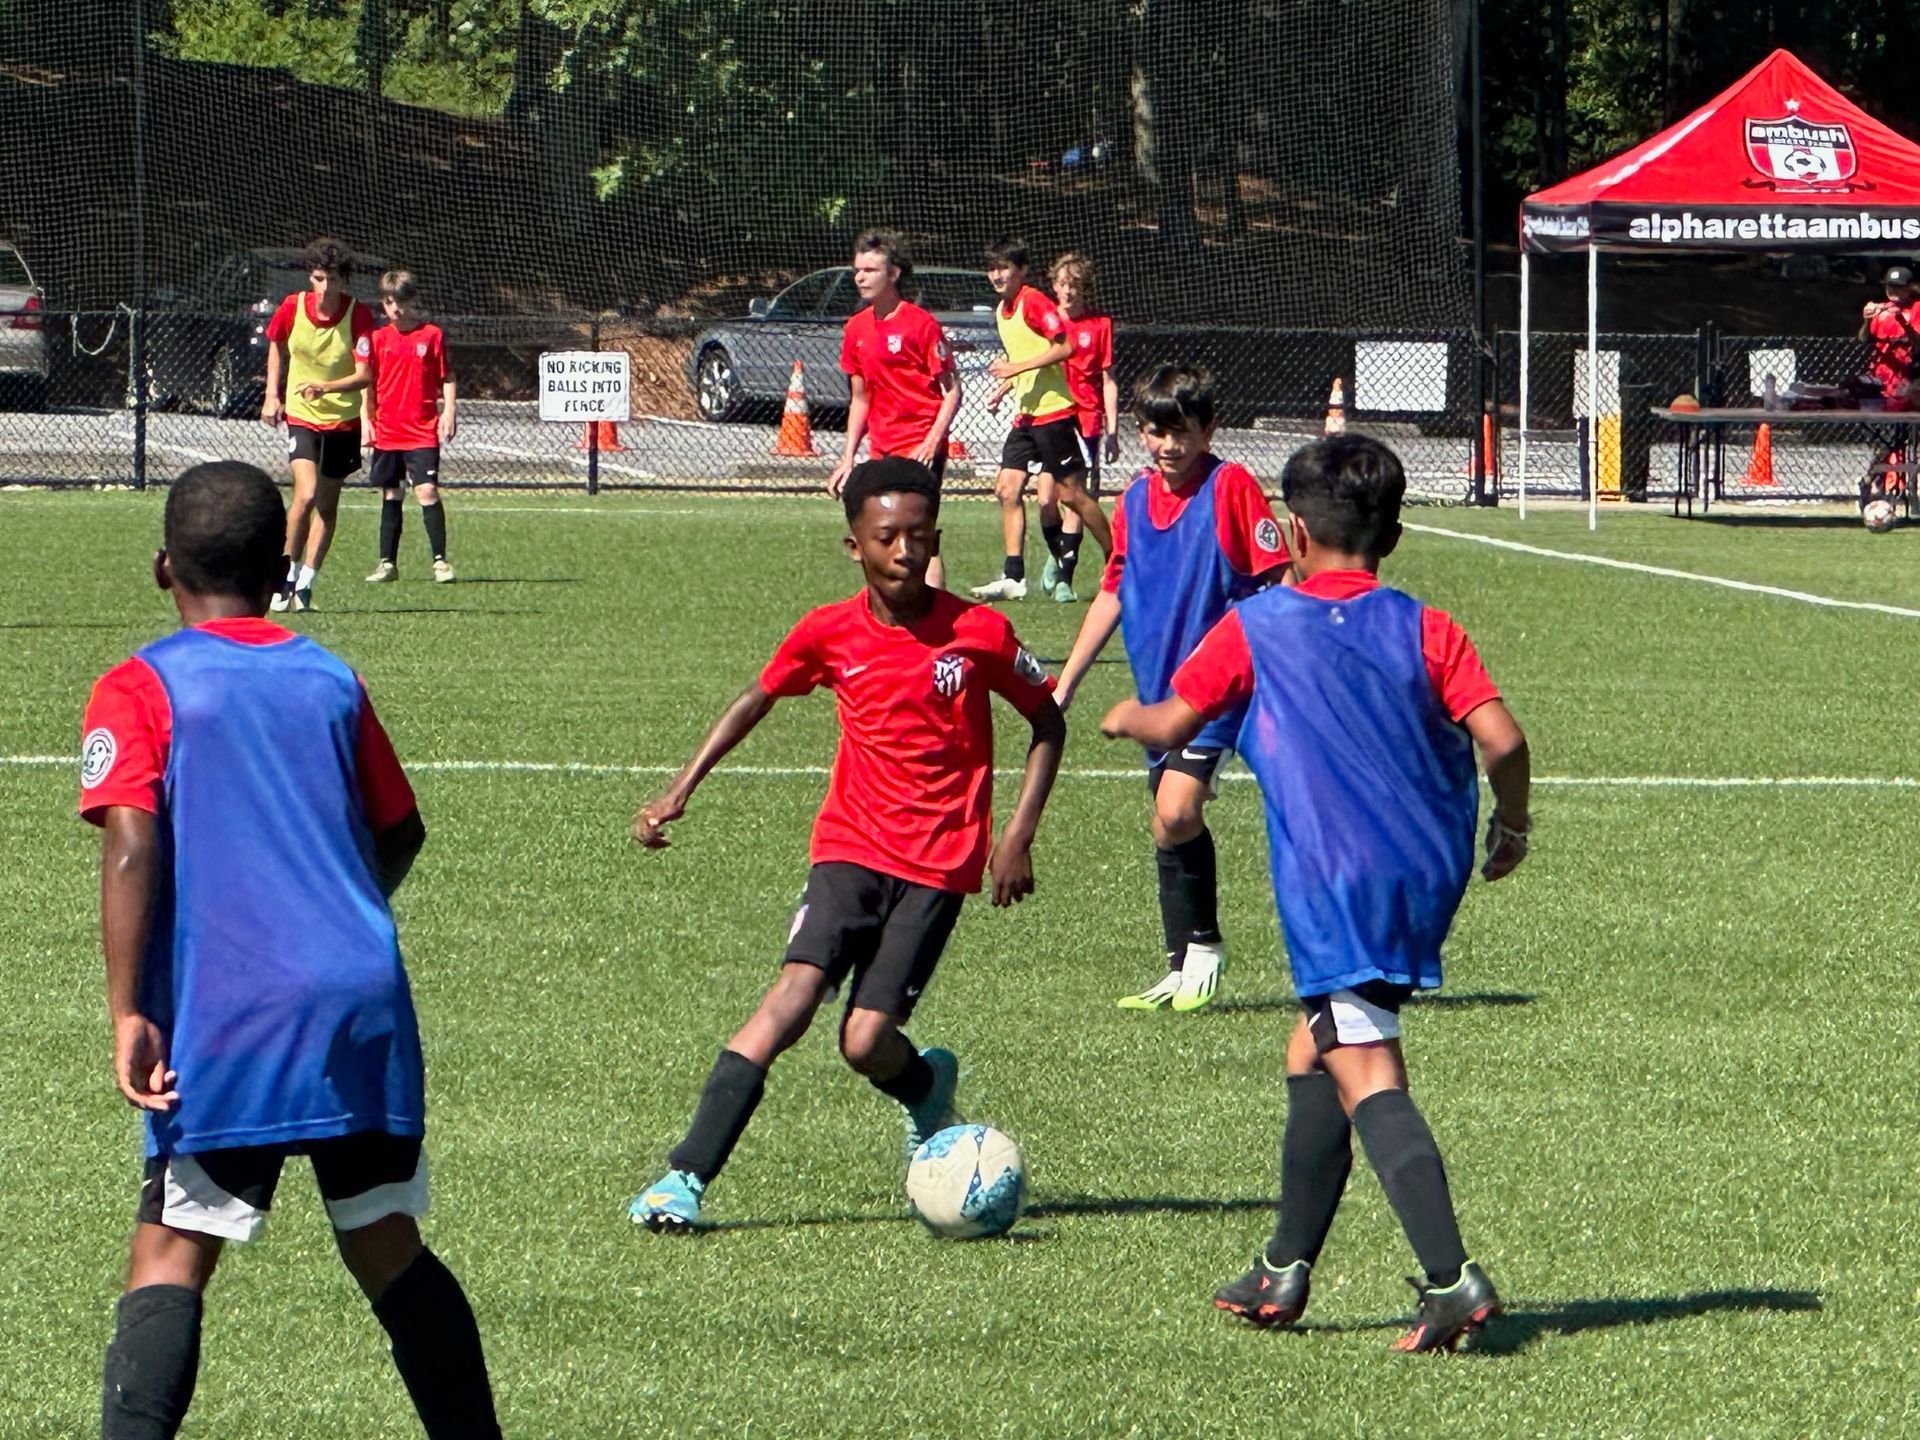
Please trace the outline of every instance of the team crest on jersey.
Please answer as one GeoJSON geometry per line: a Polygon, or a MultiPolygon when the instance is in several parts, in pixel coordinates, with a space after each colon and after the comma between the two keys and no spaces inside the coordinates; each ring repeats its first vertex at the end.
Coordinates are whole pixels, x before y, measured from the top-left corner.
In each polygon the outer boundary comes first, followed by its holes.
{"type": "Polygon", "coordinates": [[[424,359],[428,352],[428,346],[426,341],[423,339],[416,342],[415,349],[417,358],[424,359]]]}
{"type": "Polygon", "coordinates": [[[1855,175],[1858,155],[1849,130],[1845,124],[1816,122],[1792,114],[1778,119],[1746,119],[1746,143],[1750,162],[1759,173],[1776,182],[1813,186],[1842,183],[1855,175]]]}
{"type": "Polygon", "coordinates": [[[1280,533],[1276,522],[1271,518],[1264,518],[1258,522],[1254,535],[1256,545],[1261,549],[1268,552],[1277,552],[1280,547],[1280,533]]]}
{"type": "Polygon", "coordinates": [[[887,335],[887,348],[890,354],[900,354],[903,347],[903,336],[897,333],[887,335]]]}
{"type": "Polygon", "coordinates": [[[1090,348],[1092,343],[1092,336],[1090,331],[1084,330],[1078,333],[1076,344],[1083,349],[1090,348]]]}
{"type": "Polygon", "coordinates": [[[932,670],[933,689],[942,697],[951,698],[959,693],[964,683],[967,663],[964,657],[956,654],[947,654],[934,658],[932,670]]]}
{"type": "Polygon", "coordinates": [[[1017,652],[1012,667],[1017,676],[1028,683],[1036,686],[1045,684],[1047,678],[1045,668],[1038,658],[1022,646],[1017,652]]]}
{"type": "Polygon", "coordinates": [[[111,731],[104,727],[92,729],[83,739],[81,784],[84,789],[94,789],[104,780],[113,767],[117,752],[115,739],[111,731]]]}

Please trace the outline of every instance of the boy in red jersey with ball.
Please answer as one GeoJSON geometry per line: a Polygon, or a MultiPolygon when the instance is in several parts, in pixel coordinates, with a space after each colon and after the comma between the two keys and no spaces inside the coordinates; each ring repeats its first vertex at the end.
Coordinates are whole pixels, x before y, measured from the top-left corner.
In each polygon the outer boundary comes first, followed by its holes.
{"type": "Polygon", "coordinates": [[[379,288],[388,325],[359,339],[355,348],[356,367],[352,378],[307,385],[308,397],[371,388],[373,394],[367,408],[374,450],[370,478],[383,495],[379,561],[367,582],[384,583],[398,579],[398,548],[403,526],[403,486],[413,487],[430,546],[433,580],[446,584],[456,578],[448,557],[445,513],[438,487],[442,447],[457,435],[457,386],[440,328],[423,320],[415,277],[407,270],[383,273],[379,288]]]}
{"type": "Polygon", "coordinates": [[[769,713],[777,699],[828,686],[835,691],[842,733],[827,797],[814,825],[809,878],[779,977],[713,1065],[686,1136],[668,1157],[669,1172],[630,1203],[629,1218],[656,1232],[685,1232],[697,1224],[705,1189],[721,1170],[763,1096],[769,1066],[807,1031],[818,1008],[843,982],[850,988],[838,1040],[846,1062],[907,1112],[909,1151],[954,1120],[958,1060],[946,1049],[919,1050],[902,1031],[935,968],[966,896],[989,874],[995,906],[1017,903],[1034,889],[1029,847],[1059,764],[1066,729],[1042,665],[1020,644],[1005,616],[930,587],[926,572],[938,548],[939,485],[926,465],[890,456],[854,467],[844,488],[848,553],[862,564],[866,585],[852,598],[811,611],[794,627],[759,677],[733,703],[667,790],[635,816],[633,838],[652,849],[666,846],[665,824],[679,817],[701,780],[769,713]],[[1033,737],[1016,812],[991,844],[992,693],[1004,697],[1030,722],[1033,737]]]}
{"type": "MultiPolygon", "coordinates": [[[[913,263],[898,232],[875,229],[860,236],[851,262],[855,285],[866,305],[848,320],[843,333],[840,366],[849,379],[850,398],[843,455],[827,480],[827,493],[838,498],[853,468],[861,438],[867,438],[872,459],[900,454],[930,468],[937,482],[943,480],[948,456],[948,432],[961,402],[961,390],[949,342],[937,319],[902,295],[900,287],[911,279],[913,263]]],[[[928,567],[928,584],[944,589],[944,566],[936,554],[928,567]]]]}

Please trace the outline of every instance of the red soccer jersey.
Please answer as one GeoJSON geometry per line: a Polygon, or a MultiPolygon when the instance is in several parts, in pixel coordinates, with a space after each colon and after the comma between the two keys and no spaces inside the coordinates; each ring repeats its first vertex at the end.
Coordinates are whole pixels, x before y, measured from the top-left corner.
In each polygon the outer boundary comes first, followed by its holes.
{"type": "MultiPolygon", "coordinates": [[[[1255,677],[1251,653],[1237,612],[1228,611],[1173,675],[1172,687],[1178,695],[1203,716],[1211,718],[1250,698],[1255,677]]],[[[1422,649],[1433,691],[1456,723],[1481,705],[1501,698],[1465,632],[1447,613],[1427,606],[1422,613],[1422,649]]],[[[1365,571],[1321,571],[1300,583],[1298,593],[1330,602],[1353,599],[1378,587],[1378,577],[1365,571]]]]}
{"type": "Polygon", "coordinates": [[[438,447],[438,401],[448,372],[443,333],[437,325],[423,323],[405,331],[389,324],[356,341],[355,356],[371,365],[374,381],[374,448],[394,451],[438,447]]]}
{"type": "Polygon", "coordinates": [[[1103,382],[1113,365],[1112,321],[1110,317],[1090,312],[1074,320],[1061,312],[1073,345],[1073,353],[1066,362],[1066,373],[1082,435],[1090,439],[1103,433],[1105,422],[1103,382]]]}
{"type": "MultiPolygon", "coordinates": [[[[125,806],[158,815],[164,809],[166,773],[172,736],[172,714],[168,693],[156,673],[137,656],[112,668],[95,683],[84,717],[79,815],[93,824],[104,824],[108,807],[125,806]]],[[[388,737],[363,689],[355,761],[367,822],[375,834],[390,827],[416,810],[415,796],[388,737]]],[[[293,633],[260,617],[239,617],[205,622],[197,628],[240,644],[271,645],[295,638],[293,633]]]]}
{"type": "Polygon", "coordinates": [[[1872,343],[1869,370],[1881,386],[1883,396],[1892,409],[1907,409],[1912,385],[1912,374],[1915,345],[1910,327],[1920,327],[1920,302],[1907,307],[1892,306],[1876,315],[1869,323],[1868,332],[1872,343]]]}
{"type": "MultiPolygon", "coordinates": [[[[1157,470],[1143,470],[1130,484],[1148,486],[1148,515],[1157,530],[1174,525],[1210,471],[1218,464],[1214,500],[1218,540],[1230,563],[1242,574],[1257,577],[1291,561],[1288,549],[1269,502],[1256,477],[1243,466],[1207,455],[1195,467],[1194,478],[1178,490],[1171,489],[1157,470]]],[[[1111,518],[1113,542],[1102,581],[1102,589],[1117,593],[1124,570],[1126,550],[1125,505],[1115,504],[1111,518]]]]}
{"type": "Polygon", "coordinates": [[[903,299],[885,319],[877,317],[871,305],[860,310],[845,323],[839,366],[849,376],[860,376],[866,387],[869,404],[867,431],[871,456],[909,455],[925,441],[937,418],[942,402],[941,378],[953,370],[952,352],[940,324],[925,310],[903,299]]]}
{"type": "Polygon", "coordinates": [[[1051,683],[1039,661],[1022,648],[1008,620],[998,612],[938,591],[930,613],[911,626],[884,626],[872,613],[868,591],[807,613],[786,637],[760,676],[761,689],[773,696],[799,696],[825,684],[835,692],[842,733],[826,797],[812,830],[811,862],[849,862],[916,884],[964,894],[979,889],[990,847],[993,747],[989,694],[1000,693],[1024,715],[1031,715],[1049,696],[1051,683]]]}

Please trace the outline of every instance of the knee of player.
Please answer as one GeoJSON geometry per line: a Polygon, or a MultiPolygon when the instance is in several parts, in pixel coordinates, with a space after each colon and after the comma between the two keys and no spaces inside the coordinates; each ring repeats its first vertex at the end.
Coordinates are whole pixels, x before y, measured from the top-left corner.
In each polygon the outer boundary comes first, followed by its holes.
{"type": "Polygon", "coordinates": [[[891,1018],[870,1013],[856,1012],[841,1029],[840,1047],[843,1057],[852,1068],[867,1074],[889,1049],[897,1028],[891,1018]]]}
{"type": "Polygon", "coordinates": [[[996,482],[995,489],[996,496],[1002,505],[1010,508],[1020,506],[1023,502],[1025,483],[1025,475],[1015,471],[1002,471],[996,482]]]}
{"type": "Polygon", "coordinates": [[[1194,839],[1206,828],[1202,800],[1196,799],[1179,801],[1157,800],[1153,823],[1155,843],[1162,848],[1170,848],[1194,839]]]}
{"type": "Polygon", "coordinates": [[[415,495],[418,502],[422,507],[431,506],[440,502],[437,486],[429,483],[423,483],[415,487],[415,495]]]}

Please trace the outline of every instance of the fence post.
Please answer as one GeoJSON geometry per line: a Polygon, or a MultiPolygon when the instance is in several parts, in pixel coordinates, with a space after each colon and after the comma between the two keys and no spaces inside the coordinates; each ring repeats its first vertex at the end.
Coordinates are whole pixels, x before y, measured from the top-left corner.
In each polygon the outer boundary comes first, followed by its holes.
{"type": "MultiPolygon", "coordinates": [[[[588,443],[588,464],[587,493],[590,497],[599,494],[600,427],[598,422],[590,420],[587,425],[588,443]]],[[[600,349],[600,315],[596,310],[590,324],[590,349],[597,353],[600,349]]]]}
{"type": "Polygon", "coordinates": [[[134,24],[132,62],[135,217],[133,299],[129,323],[129,363],[132,368],[134,407],[132,470],[135,490],[147,489],[147,412],[149,397],[147,379],[147,321],[148,299],[147,254],[148,203],[146,153],[147,108],[145,62],[146,0],[136,0],[132,7],[134,24]]]}

